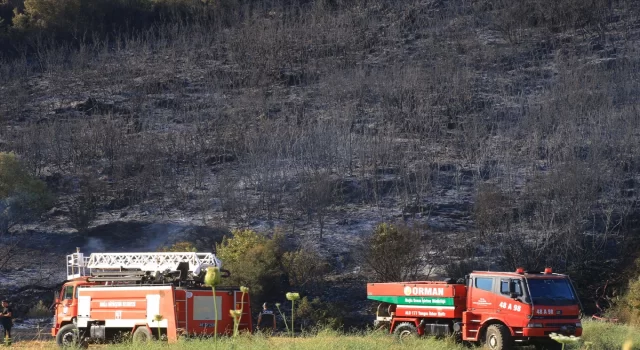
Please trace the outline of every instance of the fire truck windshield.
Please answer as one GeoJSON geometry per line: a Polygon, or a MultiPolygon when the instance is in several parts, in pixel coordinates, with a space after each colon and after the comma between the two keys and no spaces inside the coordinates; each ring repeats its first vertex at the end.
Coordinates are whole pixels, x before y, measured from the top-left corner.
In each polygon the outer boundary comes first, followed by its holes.
{"type": "Polygon", "coordinates": [[[571,286],[568,280],[564,279],[528,279],[527,281],[533,304],[561,306],[573,305],[577,303],[577,299],[571,286]]]}

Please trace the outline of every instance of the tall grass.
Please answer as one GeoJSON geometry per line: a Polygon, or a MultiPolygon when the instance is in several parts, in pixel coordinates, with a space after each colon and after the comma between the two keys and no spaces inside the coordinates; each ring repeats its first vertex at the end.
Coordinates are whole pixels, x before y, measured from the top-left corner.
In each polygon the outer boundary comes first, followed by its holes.
{"type": "MultiPolygon", "coordinates": [[[[221,350],[228,349],[276,349],[316,350],[365,349],[369,350],[408,349],[459,350],[468,348],[450,339],[440,340],[429,338],[408,339],[401,341],[387,333],[370,331],[343,333],[330,330],[321,330],[315,333],[308,333],[296,338],[284,336],[242,335],[236,338],[224,337],[218,340],[217,348],[221,350]]],[[[628,325],[584,321],[584,335],[580,344],[565,347],[567,349],[612,350],[621,349],[626,340],[630,340],[636,347],[640,342],[640,329],[628,325]]],[[[202,338],[182,340],[177,343],[155,342],[140,344],[136,344],[129,342],[111,345],[104,345],[100,348],[131,350],[173,349],[177,350],[204,349],[211,348],[214,340],[202,338]]],[[[28,342],[16,343],[13,347],[35,349],[58,349],[52,340],[51,342],[28,342]]]]}
{"type": "MultiPolygon", "coordinates": [[[[298,350],[313,349],[321,350],[356,349],[370,350],[405,349],[411,348],[416,349],[451,350],[465,348],[460,344],[456,344],[452,341],[442,341],[429,338],[421,339],[411,339],[400,341],[390,335],[376,332],[367,332],[343,334],[328,330],[323,330],[315,334],[311,334],[297,338],[276,336],[268,337],[260,335],[246,335],[235,338],[227,338],[219,339],[218,349],[294,349],[298,350]]],[[[171,349],[204,349],[212,347],[211,341],[204,339],[186,340],[170,346],[171,349]]],[[[108,348],[113,349],[134,349],[138,350],[167,349],[166,344],[157,342],[151,345],[120,344],[108,348]]]]}
{"type": "Polygon", "coordinates": [[[626,340],[630,340],[633,345],[633,349],[640,347],[640,329],[629,325],[590,321],[583,323],[584,327],[584,333],[583,340],[586,342],[590,342],[593,344],[588,349],[595,350],[600,350],[621,349],[626,340]]]}

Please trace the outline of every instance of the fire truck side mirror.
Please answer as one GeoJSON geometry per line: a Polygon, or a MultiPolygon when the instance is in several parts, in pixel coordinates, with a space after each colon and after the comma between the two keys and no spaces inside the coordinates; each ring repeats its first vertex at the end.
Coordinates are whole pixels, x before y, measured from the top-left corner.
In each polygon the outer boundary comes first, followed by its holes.
{"type": "Polygon", "coordinates": [[[516,285],[517,282],[513,280],[511,280],[509,284],[509,292],[510,298],[515,299],[523,295],[522,294],[522,293],[517,290],[516,285]]]}

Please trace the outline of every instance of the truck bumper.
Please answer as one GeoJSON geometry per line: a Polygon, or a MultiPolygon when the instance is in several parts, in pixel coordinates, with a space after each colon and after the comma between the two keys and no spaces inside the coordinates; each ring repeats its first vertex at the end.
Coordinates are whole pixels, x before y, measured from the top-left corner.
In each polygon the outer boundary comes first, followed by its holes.
{"type": "Polygon", "coordinates": [[[555,327],[553,328],[523,328],[523,333],[521,334],[525,337],[548,337],[551,333],[555,333],[563,335],[571,336],[572,335],[578,337],[582,335],[582,327],[562,328],[555,327]]]}

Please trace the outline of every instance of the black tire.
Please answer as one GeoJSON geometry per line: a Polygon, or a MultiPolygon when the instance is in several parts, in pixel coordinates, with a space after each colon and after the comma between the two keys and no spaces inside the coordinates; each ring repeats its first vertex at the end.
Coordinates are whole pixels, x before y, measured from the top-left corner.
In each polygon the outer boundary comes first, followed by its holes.
{"type": "Polygon", "coordinates": [[[134,343],[143,343],[151,341],[153,338],[153,336],[150,330],[145,326],[139,326],[134,332],[132,336],[132,339],[134,343]]]}
{"type": "Polygon", "coordinates": [[[62,327],[58,332],[56,336],[56,342],[59,347],[64,348],[88,348],[88,343],[84,339],[79,329],[73,324],[69,324],[62,327]]]}
{"type": "Polygon", "coordinates": [[[484,344],[486,349],[495,350],[509,350],[513,348],[513,343],[511,335],[507,327],[501,324],[495,324],[489,326],[486,331],[484,344]]]}
{"type": "Polygon", "coordinates": [[[400,340],[412,337],[417,337],[418,335],[417,327],[412,323],[407,322],[403,322],[403,323],[398,324],[394,330],[394,333],[400,340]]]}

